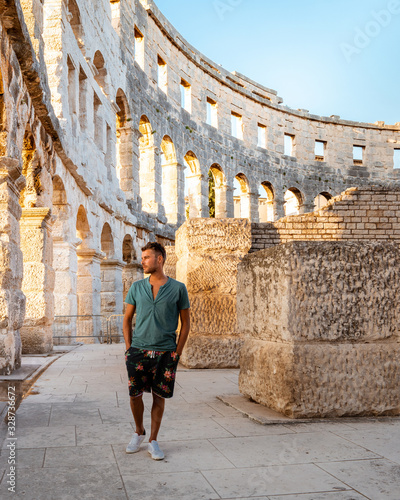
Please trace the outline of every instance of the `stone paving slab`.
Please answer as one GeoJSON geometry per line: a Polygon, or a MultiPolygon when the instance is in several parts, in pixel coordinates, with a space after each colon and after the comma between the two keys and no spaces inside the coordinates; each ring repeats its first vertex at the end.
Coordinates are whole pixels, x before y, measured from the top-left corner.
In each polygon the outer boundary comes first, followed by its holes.
{"type": "MultiPolygon", "coordinates": [[[[166,411],[158,440],[166,456],[165,461],[153,461],[147,451],[147,438],[138,453],[129,455],[124,452],[134,430],[127,389],[123,345],[82,345],[56,360],[40,377],[22,402],[17,412],[17,493],[7,493],[8,450],[4,441],[0,459],[0,497],[26,500],[73,499],[197,500],[201,499],[262,500],[387,500],[400,498],[400,419],[341,419],[307,422],[285,421],[271,425],[262,425],[239,410],[222,402],[218,396],[241,397],[237,388],[238,370],[188,370],[179,365],[175,398],[166,402],[166,411]]],[[[145,394],[145,428],[150,430],[151,395],[145,394]]]]}

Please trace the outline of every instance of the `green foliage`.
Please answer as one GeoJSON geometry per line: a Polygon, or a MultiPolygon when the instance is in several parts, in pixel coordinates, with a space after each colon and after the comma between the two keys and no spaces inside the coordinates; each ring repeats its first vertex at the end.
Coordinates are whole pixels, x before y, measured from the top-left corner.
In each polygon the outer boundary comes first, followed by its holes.
{"type": "Polygon", "coordinates": [[[209,205],[208,203],[209,211],[209,215],[211,218],[215,218],[215,184],[214,177],[210,169],[208,176],[209,180],[209,205]]]}

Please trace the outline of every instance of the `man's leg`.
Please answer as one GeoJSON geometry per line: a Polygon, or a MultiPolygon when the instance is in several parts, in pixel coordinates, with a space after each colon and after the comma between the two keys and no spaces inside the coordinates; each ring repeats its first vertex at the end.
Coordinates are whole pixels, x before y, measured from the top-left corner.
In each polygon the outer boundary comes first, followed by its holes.
{"type": "Polygon", "coordinates": [[[165,399],[157,395],[153,391],[153,403],[151,411],[151,434],[148,442],[154,441],[153,440],[157,441],[157,436],[160,428],[164,410],[165,404],[165,399]]]}
{"type": "Polygon", "coordinates": [[[136,426],[136,430],[135,431],[138,435],[142,435],[144,433],[143,418],[144,410],[143,395],[135,397],[130,396],[130,403],[131,409],[136,426]]]}

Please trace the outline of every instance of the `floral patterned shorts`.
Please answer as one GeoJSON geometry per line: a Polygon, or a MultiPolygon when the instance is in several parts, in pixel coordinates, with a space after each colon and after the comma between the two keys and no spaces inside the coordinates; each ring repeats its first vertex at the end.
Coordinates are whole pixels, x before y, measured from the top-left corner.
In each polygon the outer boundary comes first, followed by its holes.
{"type": "Polygon", "coordinates": [[[176,371],[179,359],[179,355],[174,351],[154,351],[130,347],[125,354],[126,363],[129,381],[129,393],[132,398],[140,395],[144,392],[152,392],[163,398],[171,398],[173,395],[176,371]]]}

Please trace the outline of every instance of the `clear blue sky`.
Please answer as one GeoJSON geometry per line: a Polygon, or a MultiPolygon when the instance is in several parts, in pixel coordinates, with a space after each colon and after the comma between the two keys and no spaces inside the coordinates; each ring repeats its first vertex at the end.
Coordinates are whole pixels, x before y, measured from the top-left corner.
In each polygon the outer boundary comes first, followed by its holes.
{"type": "Polygon", "coordinates": [[[400,121],[399,89],[400,85],[400,0],[285,0],[156,0],[157,6],[181,34],[195,47],[216,63],[231,71],[236,70],[270,88],[277,90],[286,105],[296,109],[301,108],[309,109],[311,113],[327,116],[335,114],[345,119],[368,122],[383,121],[390,125],[400,121]]]}

